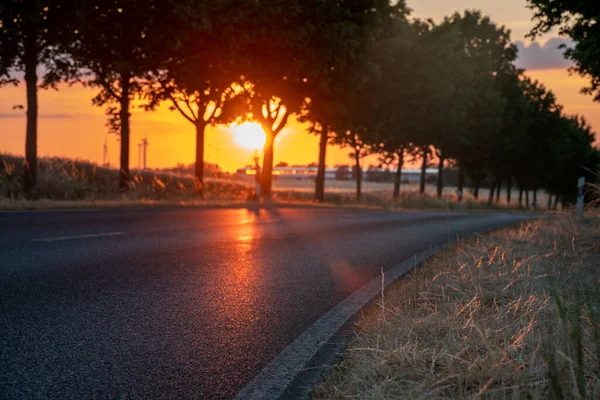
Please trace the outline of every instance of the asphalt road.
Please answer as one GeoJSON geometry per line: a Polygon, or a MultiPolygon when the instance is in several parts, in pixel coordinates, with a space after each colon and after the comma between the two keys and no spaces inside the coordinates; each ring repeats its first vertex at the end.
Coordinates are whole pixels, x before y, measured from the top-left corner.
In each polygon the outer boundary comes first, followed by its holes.
{"type": "Polygon", "coordinates": [[[468,236],[515,222],[523,217],[498,214],[454,214],[423,212],[390,212],[303,208],[263,210],[259,213],[243,209],[197,209],[0,213],[0,399],[164,398],[233,398],[270,360],[331,308],[380,274],[380,268],[389,268],[423,250],[463,235],[468,236]]]}

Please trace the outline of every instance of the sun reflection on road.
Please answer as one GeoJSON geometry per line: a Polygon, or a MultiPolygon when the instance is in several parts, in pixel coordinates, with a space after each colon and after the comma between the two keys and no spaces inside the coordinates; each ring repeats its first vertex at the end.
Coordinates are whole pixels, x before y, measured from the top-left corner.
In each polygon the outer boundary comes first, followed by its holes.
{"type": "Polygon", "coordinates": [[[265,309],[260,304],[262,286],[265,280],[260,260],[265,256],[260,254],[259,242],[261,235],[259,220],[260,216],[255,213],[251,213],[246,210],[239,210],[238,219],[239,223],[229,227],[226,233],[226,239],[228,250],[232,255],[227,262],[223,262],[217,271],[219,284],[215,289],[218,300],[211,306],[210,317],[215,319],[233,338],[239,335],[245,336],[252,331],[249,327],[262,318],[259,310],[265,309]]]}

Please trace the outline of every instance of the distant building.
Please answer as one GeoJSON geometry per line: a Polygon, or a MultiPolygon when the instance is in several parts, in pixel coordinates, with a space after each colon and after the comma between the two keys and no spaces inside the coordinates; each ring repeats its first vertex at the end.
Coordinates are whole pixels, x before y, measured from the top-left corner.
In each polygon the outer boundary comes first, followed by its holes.
{"type": "MultiPolygon", "coordinates": [[[[273,175],[274,179],[292,179],[301,180],[310,179],[315,180],[317,175],[318,167],[296,166],[276,167],[273,168],[273,175]]],[[[393,169],[388,170],[380,168],[370,168],[368,169],[363,169],[363,174],[367,181],[392,181],[395,173],[393,169]]],[[[349,180],[353,179],[353,170],[347,166],[339,166],[336,168],[326,168],[325,180],[349,180]]],[[[421,171],[417,169],[402,169],[402,181],[405,183],[419,183],[421,171]]],[[[237,170],[237,176],[255,176],[255,170],[253,166],[247,166],[237,170]]],[[[426,169],[426,177],[429,181],[437,176],[437,169],[426,169]]]]}

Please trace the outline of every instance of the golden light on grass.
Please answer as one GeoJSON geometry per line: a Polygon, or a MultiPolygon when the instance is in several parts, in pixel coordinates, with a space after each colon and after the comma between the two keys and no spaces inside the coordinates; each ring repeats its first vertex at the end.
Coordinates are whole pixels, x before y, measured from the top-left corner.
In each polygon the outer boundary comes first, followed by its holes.
{"type": "Polygon", "coordinates": [[[589,210],[586,220],[575,220],[567,214],[523,224],[520,228],[507,229],[465,241],[441,253],[386,290],[385,301],[364,312],[357,331],[341,363],[334,366],[333,371],[313,392],[314,399],[368,398],[372,399],[411,398],[431,399],[452,398],[529,399],[564,398],[600,398],[600,365],[597,354],[600,298],[598,261],[600,253],[600,217],[589,210]]]}
{"type": "Polygon", "coordinates": [[[266,139],[266,135],[263,129],[259,123],[246,122],[239,125],[233,127],[234,131],[234,141],[238,144],[249,149],[259,149],[263,147],[265,143],[266,139]]]}

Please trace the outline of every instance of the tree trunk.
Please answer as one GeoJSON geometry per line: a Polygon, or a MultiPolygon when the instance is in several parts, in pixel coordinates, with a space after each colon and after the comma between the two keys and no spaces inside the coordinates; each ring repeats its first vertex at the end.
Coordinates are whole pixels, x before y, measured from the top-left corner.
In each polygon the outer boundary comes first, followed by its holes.
{"type": "Polygon", "coordinates": [[[538,189],[536,189],[538,188],[534,189],[533,194],[533,208],[536,209],[537,207],[537,193],[538,189]]]}
{"type": "Polygon", "coordinates": [[[315,194],[314,198],[315,202],[323,202],[324,200],[325,177],[326,173],[326,154],[329,131],[327,127],[323,127],[321,130],[319,146],[319,159],[318,170],[316,179],[315,194]]]}
{"type": "Polygon", "coordinates": [[[519,190],[519,195],[518,200],[519,208],[522,208],[523,194],[523,189],[520,185],[519,190]]]}
{"type": "Polygon", "coordinates": [[[130,100],[129,96],[130,84],[130,76],[127,72],[121,75],[121,86],[122,92],[120,100],[120,141],[121,145],[120,154],[119,190],[126,191],[129,187],[129,168],[130,134],[130,125],[129,120],[130,116],[129,112],[130,100]]]}
{"type": "Polygon", "coordinates": [[[481,181],[482,180],[478,179],[475,182],[474,194],[474,198],[477,200],[478,200],[479,194],[479,192],[481,181]]]}
{"type": "Polygon", "coordinates": [[[552,209],[552,194],[549,193],[548,196],[547,209],[550,210],[552,209]]]}
{"type": "Polygon", "coordinates": [[[501,192],[502,184],[501,180],[497,180],[496,195],[496,203],[498,203],[500,202],[500,198],[501,192]]]}
{"type": "Polygon", "coordinates": [[[397,169],[394,176],[394,180],[393,197],[397,199],[398,197],[399,199],[401,183],[402,175],[402,170],[404,163],[404,151],[403,149],[399,151],[398,152],[397,154],[398,158],[397,169]]]}
{"type": "Polygon", "coordinates": [[[529,190],[527,190],[529,189],[525,190],[525,197],[526,207],[524,208],[528,209],[530,208],[529,195],[529,190]]]}
{"type": "Polygon", "coordinates": [[[427,158],[428,152],[427,148],[423,148],[422,155],[422,162],[420,180],[420,187],[419,192],[422,196],[423,195],[425,194],[426,184],[426,180],[427,158]]]}
{"type": "Polygon", "coordinates": [[[38,112],[37,89],[37,74],[36,70],[38,62],[37,57],[37,29],[34,23],[30,23],[27,28],[24,43],[24,56],[27,103],[26,120],[26,133],[25,156],[24,174],[23,183],[26,195],[30,195],[32,190],[36,184],[37,178],[37,118],[38,112]]]}
{"type": "Polygon", "coordinates": [[[507,181],[507,186],[506,188],[507,192],[506,196],[507,204],[510,204],[511,202],[512,181],[512,177],[509,177],[507,181]]]}
{"type": "Polygon", "coordinates": [[[360,156],[357,154],[360,152],[356,152],[355,159],[356,182],[356,198],[359,199],[361,198],[362,186],[362,170],[360,164],[360,156]]]}
{"type": "Polygon", "coordinates": [[[195,170],[195,191],[198,196],[202,198],[204,195],[204,162],[205,140],[205,130],[207,125],[203,118],[199,117],[195,122],[196,134],[196,139],[195,170]]]}
{"type": "Polygon", "coordinates": [[[261,180],[261,196],[266,199],[270,199],[272,196],[272,176],[274,157],[274,144],[275,136],[270,128],[265,128],[266,135],[266,139],[263,151],[263,164],[261,180]]]}
{"type": "Polygon", "coordinates": [[[557,210],[558,206],[559,196],[558,193],[556,196],[555,194],[553,208],[555,210],[557,210]]]}
{"type": "Polygon", "coordinates": [[[488,204],[492,204],[494,199],[495,189],[496,191],[496,180],[494,180],[490,189],[488,200],[488,204]]]}
{"type": "Polygon", "coordinates": [[[437,197],[440,198],[442,197],[443,189],[443,174],[445,157],[441,156],[440,155],[438,167],[437,186],[437,197]]]}
{"type": "Polygon", "coordinates": [[[465,180],[465,173],[464,168],[462,164],[459,164],[459,172],[457,193],[458,197],[458,201],[461,202],[463,197],[464,184],[465,180]]]}

